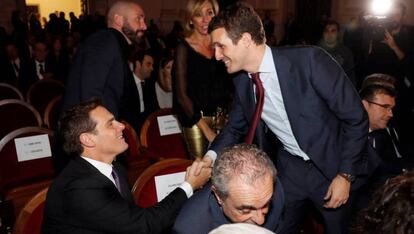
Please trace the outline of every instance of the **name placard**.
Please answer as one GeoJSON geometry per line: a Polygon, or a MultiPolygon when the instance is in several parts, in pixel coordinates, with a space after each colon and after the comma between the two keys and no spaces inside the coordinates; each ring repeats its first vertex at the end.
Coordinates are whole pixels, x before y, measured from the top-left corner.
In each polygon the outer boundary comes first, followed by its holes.
{"type": "Polygon", "coordinates": [[[181,172],[177,173],[174,173],[155,177],[155,186],[157,194],[157,201],[159,202],[163,199],[171,192],[185,181],[185,176],[186,172],[181,172]]]}
{"type": "Polygon", "coordinates": [[[168,115],[164,116],[161,116],[157,117],[157,119],[159,127],[160,134],[161,136],[170,135],[174,134],[181,133],[181,130],[177,120],[175,116],[173,115],[168,115]]]}
{"type": "Polygon", "coordinates": [[[19,162],[25,161],[42,158],[49,157],[51,156],[51,149],[48,135],[46,134],[41,134],[43,135],[38,135],[34,136],[18,138],[15,139],[15,144],[17,156],[19,162]]]}

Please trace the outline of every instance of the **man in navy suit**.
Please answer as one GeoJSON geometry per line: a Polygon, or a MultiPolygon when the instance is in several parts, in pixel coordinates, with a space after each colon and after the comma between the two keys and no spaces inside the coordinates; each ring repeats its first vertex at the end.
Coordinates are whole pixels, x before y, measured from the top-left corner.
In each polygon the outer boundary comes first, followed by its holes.
{"type": "Polygon", "coordinates": [[[212,183],[205,187],[186,202],[177,218],[173,228],[173,232],[181,234],[202,234],[207,233],[221,225],[232,223],[249,223],[262,226],[270,230],[275,231],[280,221],[284,203],[284,195],[282,186],[280,182],[276,177],[276,170],[274,165],[266,153],[262,151],[253,145],[244,144],[240,144],[226,150],[216,162],[213,169],[212,183]]]}
{"type": "Polygon", "coordinates": [[[203,160],[209,166],[225,147],[232,145],[241,141],[248,131],[255,109],[254,85],[250,75],[258,72],[264,89],[264,104],[259,123],[255,130],[254,143],[271,155],[277,152],[276,165],[285,193],[286,202],[284,217],[277,233],[298,233],[303,215],[303,211],[308,203],[312,203],[323,217],[326,233],[346,233],[349,220],[349,210],[357,183],[352,184],[356,177],[367,174],[367,161],[363,153],[368,131],[368,120],[357,92],[341,67],[324,51],[316,47],[271,48],[266,45],[264,31],[259,17],[252,7],[245,3],[237,3],[220,12],[212,21],[209,26],[215,51],[215,58],[224,62],[229,73],[241,72],[234,78],[235,90],[235,100],[226,126],[222,132],[215,140],[203,160]]]}

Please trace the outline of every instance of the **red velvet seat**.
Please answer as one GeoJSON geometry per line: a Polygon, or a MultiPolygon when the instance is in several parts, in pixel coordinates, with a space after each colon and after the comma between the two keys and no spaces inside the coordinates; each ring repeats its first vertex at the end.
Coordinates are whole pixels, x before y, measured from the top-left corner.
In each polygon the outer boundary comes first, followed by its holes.
{"type": "Polygon", "coordinates": [[[14,131],[5,136],[0,142],[0,187],[6,200],[12,200],[16,214],[31,196],[48,185],[54,176],[54,172],[51,157],[41,158],[19,162],[17,156],[15,142],[16,138],[47,134],[50,142],[53,134],[52,130],[38,127],[25,127],[14,131]]]}
{"type": "Polygon", "coordinates": [[[41,227],[43,219],[44,206],[48,188],[45,188],[35,195],[24,207],[20,212],[16,220],[14,227],[13,234],[41,234],[41,227]]]}
{"type": "Polygon", "coordinates": [[[46,108],[49,102],[54,98],[58,96],[63,95],[64,91],[64,86],[62,82],[56,80],[50,79],[42,79],[32,84],[27,93],[27,102],[36,108],[43,117],[46,108]]]}
{"type": "Polygon", "coordinates": [[[186,171],[186,168],[191,165],[192,161],[185,159],[174,158],[170,158],[158,162],[152,165],[145,170],[136,181],[133,187],[132,192],[134,196],[135,203],[139,206],[144,208],[149,207],[157,203],[157,195],[155,187],[155,182],[154,177],[157,176],[186,171]]]}
{"type": "Polygon", "coordinates": [[[12,85],[5,83],[0,83],[0,100],[9,99],[16,99],[24,101],[23,95],[21,93],[17,88],[12,85]]]}
{"type": "Polygon", "coordinates": [[[43,118],[44,122],[45,125],[50,129],[54,130],[57,128],[57,124],[60,116],[62,101],[62,95],[58,95],[60,96],[55,97],[50,101],[49,102],[46,107],[43,118]]]}
{"type": "Polygon", "coordinates": [[[47,134],[50,141],[54,133],[48,129],[37,127],[24,127],[26,128],[21,128],[14,131],[5,136],[0,142],[0,184],[3,188],[7,188],[47,178],[51,178],[54,174],[53,165],[52,167],[51,157],[42,158],[19,162],[17,156],[15,143],[15,139],[17,138],[47,134]]]}
{"type": "Polygon", "coordinates": [[[34,107],[23,101],[14,99],[8,99],[0,101],[0,114],[1,118],[0,125],[0,140],[6,135],[12,131],[23,127],[36,126],[40,127],[42,125],[42,121],[41,117],[38,112],[34,107]]]}
{"type": "Polygon", "coordinates": [[[169,115],[173,114],[172,108],[165,108],[157,111],[150,115],[145,121],[142,127],[140,135],[141,145],[147,150],[147,154],[151,157],[166,158],[188,158],[188,154],[182,133],[175,134],[162,136],[160,134],[158,122],[157,117],[169,115]]]}
{"type": "Polygon", "coordinates": [[[125,121],[121,121],[125,126],[123,133],[124,137],[126,141],[129,146],[127,150],[121,157],[125,157],[123,161],[126,161],[128,173],[128,179],[130,184],[134,183],[138,177],[151,163],[148,157],[144,156],[136,133],[133,127],[129,123],[125,121]]]}

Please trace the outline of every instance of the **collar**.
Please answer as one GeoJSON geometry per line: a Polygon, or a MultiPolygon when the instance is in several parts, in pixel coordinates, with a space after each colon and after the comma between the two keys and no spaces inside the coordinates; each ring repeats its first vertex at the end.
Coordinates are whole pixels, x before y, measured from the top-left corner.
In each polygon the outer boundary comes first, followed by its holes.
{"type": "Polygon", "coordinates": [[[273,61],[273,57],[272,52],[269,46],[266,45],[264,55],[258,72],[263,73],[269,73],[277,71],[275,69],[275,67],[273,61]]]}
{"type": "Polygon", "coordinates": [[[113,166],[112,164],[103,163],[103,162],[92,159],[87,157],[81,156],[84,159],[97,169],[104,175],[109,178],[111,177],[112,170],[113,166]]]}

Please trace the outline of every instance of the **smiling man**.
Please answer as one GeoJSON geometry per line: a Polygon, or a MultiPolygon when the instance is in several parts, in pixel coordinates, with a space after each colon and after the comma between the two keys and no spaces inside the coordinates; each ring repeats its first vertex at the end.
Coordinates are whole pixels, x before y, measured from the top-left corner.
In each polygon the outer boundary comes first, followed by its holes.
{"type": "Polygon", "coordinates": [[[198,161],[187,169],[185,180],[181,185],[155,206],[145,209],[139,207],[135,205],[127,182],[126,173],[119,163],[114,161],[117,155],[125,151],[128,147],[122,133],[125,126],[116,120],[113,114],[104,107],[100,101],[91,100],[75,106],[63,114],[58,125],[64,138],[63,145],[66,152],[77,155],[53,182],[48,191],[45,206],[42,230],[43,234],[54,233],[159,233],[167,230],[172,224],[181,207],[194,190],[206,183],[210,176],[211,169],[206,169],[198,176],[193,175],[194,168],[197,167],[198,161]]]}
{"type": "Polygon", "coordinates": [[[213,169],[212,184],[205,187],[194,195],[183,207],[174,225],[173,232],[182,234],[207,233],[221,225],[232,223],[248,223],[258,225],[270,230],[275,231],[279,223],[284,205],[284,195],[281,183],[277,178],[275,166],[266,154],[253,145],[241,144],[228,149],[224,151],[220,158],[216,161],[213,169]]]}
{"type": "Polygon", "coordinates": [[[349,217],[350,202],[357,185],[352,183],[356,177],[367,173],[363,151],[366,143],[368,131],[368,120],[357,92],[341,67],[322,49],[315,47],[269,48],[266,44],[264,30],[259,16],[249,4],[241,2],[222,10],[211,22],[209,28],[215,50],[215,58],[224,62],[229,73],[240,73],[233,79],[235,87],[234,103],[227,124],[223,130],[215,139],[203,160],[209,166],[224,148],[244,140],[256,144],[277,162],[278,176],[283,185],[286,201],[286,209],[278,233],[298,233],[308,204],[312,203],[325,219],[325,233],[347,233],[349,217]]]}

